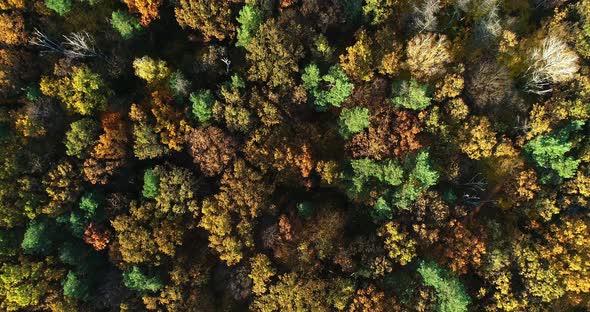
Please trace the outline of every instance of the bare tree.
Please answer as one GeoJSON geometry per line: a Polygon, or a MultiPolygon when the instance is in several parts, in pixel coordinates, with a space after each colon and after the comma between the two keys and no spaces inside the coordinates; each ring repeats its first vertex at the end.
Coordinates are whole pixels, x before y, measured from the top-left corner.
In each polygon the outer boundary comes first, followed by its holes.
{"type": "Polygon", "coordinates": [[[52,53],[63,53],[64,49],[61,44],[56,42],[52,40],[46,35],[42,32],[36,28],[35,28],[28,43],[41,49],[40,54],[52,53]]]}
{"type": "Polygon", "coordinates": [[[578,61],[579,59],[576,53],[561,39],[553,34],[551,34],[543,40],[540,46],[529,51],[529,65],[525,73],[526,82],[525,89],[528,92],[535,93],[540,95],[552,92],[552,84],[567,81],[573,78],[579,68],[578,61]]]}
{"type": "Polygon", "coordinates": [[[65,40],[62,45],[65,47],[64,54],[70,57],[75,58],[95,57],[99,55],[97,51],[94,46],[94,39],[86,32],[79,32],[77,33],[72,33],[68,35],[64,35],[63,37],[65,40]]]}
{"type": "Polygon", "coordinates": [[[94,39],[86,32],[73,33],[63,36],[64,40],[63,42],[58,42],[51,39],[46,34],[35,28],[29,41],[29,44],[41,48],[40,54],[55,53],[63,54],[66,56],[72,58],[79,58],[96,57],[100,55],[94,44],[94,39]]]}
{"type": "Polygon", "coordinates": [[[414,21],[415,25],[419,32],[428,31],[435,31],[438,26],[438,20],[437,15],[441,8],[440,0],[426,0],[419,6],[414,6],[414,21]]]}

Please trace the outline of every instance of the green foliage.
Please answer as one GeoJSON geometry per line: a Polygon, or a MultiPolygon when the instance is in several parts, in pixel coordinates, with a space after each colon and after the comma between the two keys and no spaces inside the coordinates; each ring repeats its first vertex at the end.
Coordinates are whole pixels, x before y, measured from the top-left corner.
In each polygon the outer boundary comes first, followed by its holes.
{"type": "Polygon", "coordinates": [[[406,181],[398,191],[394,194],[394,205],[405,210],[426,190],[437,183],[439,175],[436,171],[431,168],[429,158],[429,153],[425,151],[421,151],[413,161],[413,167],[409,173],[406,181]]]}
{"type": "Polygon", "coordinates": [[[434,288],[437,294],[437,311],[444,312],[459,312],[468,311],[468,306],[471,301],[463,286],[459,280],[433,262],[422,261],[418,270],[418,272],[422,277],[424,284],[434,288]]]}
{"type": "Polygon", "coordinates": [[[308,201],[303,201],[305,202],[298,203],[297,206],[298,215],[303,218],[307,218],[311,217],[314,211],[314,208],[312,203],[308,201]]]}
{"type": "Polygon", "coordinates": [[[80,278],[75,272],[69,271],[63,283],[63,291],[64,295],[70,297],[81,300],[87,300],[89,296],[90,291],[88,283],[80,278]]]}
{"type": "Polygon", "coordinates": [[[36,219],[30,221],[24,234],[23,240],[21,244],[21,248],[26,252],[24,253],[33,254],[45,255],[49,254],[52,249],[53,245],[53,231],[50,226],[49,222],[43,219],[36,219]]]}
{"type": "Polygon", "coordinates": [[[136,35],[142,28],[137,18],[122,10],[118,10],[113,12],[112,13],[110,22],[113,28],[125,39],[129,39],[136,35]]]}
{"type": "Polygon", "coordinates": [[[577,121],[554,133],[546,135],[542,135],[530,141],[525,145],[524,150],[539,167],[554,170],[562,178],[569,178],[573,177],[580,162],[580,160],[565,155],[571,150],[573,145],[569,140],[571,133],[580,129],[585,122],[577,121]]]}
{"type": "Polygon", "coordinates": [[[68,13],[72,8],[72,1],[70,0],[45,0],[45,6],[60,15],[64,15],[68,13]]]}
{"type": "Polygon", "coordinates": [[[88,252],[87,247],[86,249],[81,241],[65,241],[60,247],[58,251],[58,256],[60,261],[65,264],[76,267],[80,266],[84,260],[84,254],[88,252]]]}
{"type": "Polygon", "coordinates": [[[378,222],[391,219],[393,215],[392,213],[392,209],[387,200],[383,197],[379,197],[375,203],[370,213],[372,218],[377,222],[378,222]]]}
{"type": "Polygon", "coordinates": [[[79,207],[85,214],[86,218],[91,219],[98,215],[97,214],[99,209],[101,198],[96,192],[88,191],[81,196],[79,207]]]}
{"type": "Polygon", "coordinates": [[[318,111],[323,111],[327,109],[329,105],[339,107],[352,93],[354,86],[342,70],[339,65],[335,65],[330,68],[327,74],[320,76],[320,72],[318,66],[312,63],[305,68],[301,78],[305,89],[311,94],[315,106],[318,111]]]}
{"type": "Polygon", "coordinates": [[[147,169],[144,173],[144,180],[143,189],[142,193],[144,197],[149,198],[155,198],[159,193],[159,188],[160,178],[157,172],[153,169],[147,169]]]}
{"type": "Polygon", "coordinates": [[[66,148],[66,154],[70,156],[75,156],[81,159],[86,158],[89,148],[94,145],[98,138],[100,128],[98,124],[95,120],[89,118],[85,118],[71,123],[70,128],[66,134],[65,144],[66,148]]]}
{"type": "Polygon", "coordinates": [[[394,83],[393,88],[394,96],[391,101],[395,106],[415,110],[422,110],[429,106],[431,99],[428,95],[428,86],[419,83],[413,79],[409,81],[404,80],[394,83]]]}
{"type": "Polygon", "coordinates": [[[346,108],[342,110],[339,119],[339,131],[341,135],[345,138],[349,138],[352,134],[359,133],[370,126],[369,116],[370,118],[369,110],[366,108],[356,107],[351,108],[346,108]]]}
{"type": "Polygon", "coordinates": [[[151,277],[144,275],[138,267],[134,266],[131,270],[125,271],[123,274],[123,282],[126,287],[130,289],[143,292],[147,291],[154,292],[158,290],[163,287],[163,284],[158,277],[151,277]]]}
{"type": "Polygon", "coordinates": [[[239,15],[237,19],[241,26],[237,30],[237,39],[236,46],[240,47],[246,47],[250,42],[253,36],[255,35],[263,21],[263,14],[261,10],[256,6],[251,5],[247,4],[239,11],[239,15]]]}
{"type": "Polygon", "coordinates": [[[389,159],[385,161],[379,162],[366,158],[351,160],[350,163],[352,170],[352,175],[351,180],[353,193],[361,193],[365,188],[367,183],[373,180],[391,186],[397,186],[401,184],[403,180],[403,170],[399,164],[393,160],[389,159]]]}
{"type": "Polygon", "coordinates": [[[215,100],[210,90],[200,90],[195,93],[191,93],[190,98],[192,105],[192,114],[195,119],[200,123],[206,123],[211,119],[212,115],[212,107],[215,100]]]}

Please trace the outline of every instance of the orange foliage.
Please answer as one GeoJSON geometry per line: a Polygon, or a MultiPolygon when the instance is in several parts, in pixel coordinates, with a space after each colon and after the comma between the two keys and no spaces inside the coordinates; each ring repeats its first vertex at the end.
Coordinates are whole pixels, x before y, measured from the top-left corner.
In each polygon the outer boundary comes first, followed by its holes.
{"type": "Polygon", "coordinates": [[[128,7],[130,12],[135,13],[141,14],[140,21],[140,25],[146,26],[150,24],[154,20],[159,19],[159,14],[158,9],[162,4],[162,0],[124,0],[128,7]]]}
{"type": "Polygon", "coordinates": [[[90,223],[85,229],[83,238],[85,242],[93,246],[94,249],[98,251],[105,249],[111,238],[111,233],[108,229],[104,229],[104,227],[98,226],[92,223],[90,223]]]}
{"type": "Polygon", "coordinates": [[[2,13],[0,16],[0,43],[11,45],[24,44],[26,40],[25,24],[24,19],[21,14],[15,13],[2,13]]]}

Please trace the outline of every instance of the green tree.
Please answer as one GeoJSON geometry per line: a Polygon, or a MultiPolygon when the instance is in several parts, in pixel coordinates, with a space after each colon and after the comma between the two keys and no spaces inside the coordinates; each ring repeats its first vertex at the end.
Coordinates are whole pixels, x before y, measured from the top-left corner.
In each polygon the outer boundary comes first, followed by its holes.
{"type": "Polygon", "coordinates": [[[437,183],[439,175],[436,171],[431,168],[429,157],[429,153],[425,151],[421,151],[411,163],[413,167],[409,173],[407,179],[399,190],[394,194],[394,205],[405,210],[426,190],[437,183]]]}
{"type": "Polygon", "coordinates": [[[460,281],[449,272],[441,268],[435,262],[430,262],[422,261],[418,270],[418,272],[422,277],[424,284],[435,289],[437,296],[437,311],[444,312],[459,312],[468,311],[468,305],[470,304],[471,300],[460,281]]]}
{"type": "Polygon", "coordinates": [[[87,300],[89,296],[90,292],[88,282],[82,279],[74,272],[70,271],[66,276],[63,283],[63,291],[64,295],[70,297],[81,300],[87,300]]]}
{"type": "Polygon", "coordinates": [[[245,5],[240,11],[237,20],[240,24],[240,26],[237,30],[237,39],[236,46],[241,47],[246,47],[254,36],[258,30],[263,21],[263,14],[261,10],[257,7],[252,5],[245,5]]]}
{"type": "Polygon", "coordinates": [[[66,148],[66,154],[70,156],[75,156],[83,160],[88,154],[89,149],[95,144],[98,138],[100,128],[98,124],[95,120],[89,118],[85,118],[71,123],[70,128],[66,134],[65,144],[66,148]]]}
{"type": "Polygon", "coordinates": [[[50,9],[63,16],[64,15],[68,13],[72,8],[72,1],[70,0],[45,0],[45,6],[50,9]]]}
{"type": "Polygon", "coordinates": [[[118,10],[113,12],[112,13],[110,22],[113,28],[125,39],[130,39],[139,32],[142,28],[137,18],[122,10],[118,10]]]}
{"type": "Polygon", "coordinates": [[[580,161],[571,156],[565,156],[572,149],[573,145],[569,140],[571,133],[578,130],[583,126],[584,122],[580,121],[576,121],[554,133],[546,135],[542,135],[530,141],[525,145],[524,150],[539,167],[554,170],[562,178],[570,178],[574,176],[580,161]]]}
{"type": "Polygon", "coordinates": [[[160,178],[157,172],[153,169],[147,169],[144,173],[144,180],[143,189],[142,193],[144,197],[149,198],[154,198],[159,194],[159,190],[160,178]]]}
{"type": "Polygon", "coordinates": [[[339,66],[335,65],[330,68],[327,74],[321,76],[319,69],[316,65],[312,63],[305,68],[302,77],[303,85],[313,98],[313,101],[318,111],[323,111],[327,109],[328,105],[339,107],[352,93],[354,86],[339,66]]]}
{"type": "Polygon", "coordinates": [[[100,196],[96,192],[90,191],[86,191],[82,196],[80,200],[79,208],[85,213],[86,218],[90,219],[95,217],[98,213],[100,205],[100,196]]]}
{"type": "Polygon", "coordinates": [[[123,282],[126,287],[133,290],[145,292],[145,291],[154,292],[158,290],[164,286],[160,279],[157,277],[151,277],[144,274],[137,266],[133,266],[130,270],[123,272],[123,282]]]}
{"type": "Polygon", "coordinates": [[[345,138],[349,138],[353,134],[360,132],[369,127],[370,123],[369,118],[370,116],[368,108],[354,107],[352,108],[346,108],[342,110],[339,119],[339,131],[341,135],[345,138]]]}
{"type": "Polygon", "coordinates": [[[48,221],[41,219],[37,219],[30,221],[24,234],[23,240],[21,244],[21,248],[28,254],[36,254],[47,255],[51,250],[53,246],[53,232],[48,221]]]}
{"type": "Polygon", "coordinates": [[[428,86],[419,83],[413,79],[409,81],[405,81],[405,80],[394,83],[393,88],[394,92],[394,96],[391,101],[395,106],[415,110],[422,110],[429,106],[431,99],[428,95],[428,86]]]}
{"type": "Polygon", "coordinates": [[[397,186],[403,183],[403,168],[395,161],[390,159],[380,162],[366,158],[356,159],[350,161],[352,172],[351,183],[352,181],[352,191],[357,194],[362,192],[365,188],[367,183],[368,183],[372,180],[379,181],[377,182],[391,186],[397,186]]]}
{"type": "Polygon", "coordinates": [[[210,90],[203,89],[191,94],[189,98],[192,104],[192,114],[195,119],[201,124],[205,123],[211,119],[212,115],[212,107],[215,100],[210,90]]]}

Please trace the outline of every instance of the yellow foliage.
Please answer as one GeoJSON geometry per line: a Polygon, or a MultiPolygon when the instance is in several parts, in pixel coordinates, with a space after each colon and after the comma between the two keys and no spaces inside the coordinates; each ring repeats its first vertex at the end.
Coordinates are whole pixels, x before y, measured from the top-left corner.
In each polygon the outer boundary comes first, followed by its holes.
{"type": "Polygon", "coordinates": [[[374,74],[373,69],[373,59],[371,47],[372,43],[372,40],[365,30],[361,30],[356,34],[357,40],[353,46],[346,48],[346,54],[340,55],[340,64],[343,70],[352,78],[356,80],[369,81],[373,78],[374,74]]]}
{"type": "Polygon", "coordinates": [[[462,152],[464,152],[469,158],[477,160],[491,156],[493,149],[497,142],[496,138],[496,134],[492,129],[490,121],[484,116],[480,117],[474,116],[468,122],[464,124],[460,133],[459,134],[459,146],[462,152]]]}
{"type": "Polygon", "coordinates": [[[252,291],[257,295],[264,294],[267,290],[266,286],[270,280],[270,278],[276,275],[276,270],[272,266],[270,259],[264,254],[258,254],[250,260],[251,269],[251,273],[249,275],[253,282],[252,291]]]}
{"type": "Polygon", "coordinates": [[[460,73],[450,73],[445,75],[444,79],[436,85],[437,89],[436,94],[435,92],[434,99],[437,101],[442,101],[447,98],[454,98],[460,95],[463,90],[464,86],[464,79],[460,73]]]}
{"type": "Polygon", "coordinates": [[[407,233],[402,232],[398,223],[392,221],[385,224],[378,232],[378,236],[384,238],[384,244],[390,258],[402,265],[408,264],[416,255],[416,241],[410,237],[407,233]]]}
{"type": "Polygon", "coordinates": [[[406,65],[408,69],[414,77],[423,80],[428,80],[439,75],[444,74],[446,65],[451,62],[450,43],[446,35],[431,33],[423,33],[417,35],[410,40],[406,49],[406,54],[407,58],[406,65]]]}

